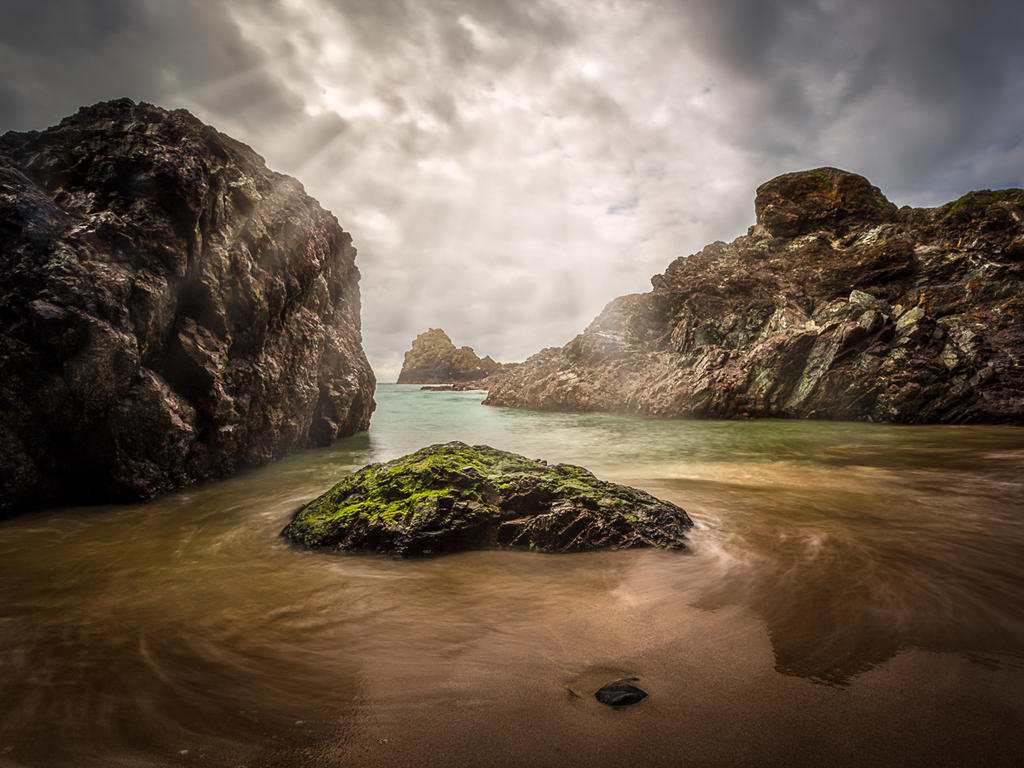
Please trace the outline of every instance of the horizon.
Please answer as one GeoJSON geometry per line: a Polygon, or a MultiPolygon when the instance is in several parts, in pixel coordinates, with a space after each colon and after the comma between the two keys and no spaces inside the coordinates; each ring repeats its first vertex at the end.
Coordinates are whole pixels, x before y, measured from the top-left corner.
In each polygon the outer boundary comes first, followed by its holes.
{"type": "Polygon", "coordinates": [[[436,5],[297,0],[156,7],[128,0],[113,0],[88,8],[71,2],[21,3],[0,35],[0,51],[8,76],[0,88],[0,130],[41,130],[89,103],[125,96],[169,109],[182,108],[261,153],[270,168],[292,175],[352,234],[358,252],[364,346],[378,379],[394,382],[413,337],[431,327],[443,328],[455,344],[504,362],[520,361],[546,346],[561,346],[582,330],[616,296],[650,290],[650,277],[715,240],[732,240],[752,225],[754,189],[781,173],[831,165],[865,176],[897,205],[935,206],[975,189],[1024,187],[1024,53],[1015,42],[1024,24],[1024,9],[1007,2],[954,5],[790,1],[769,6],[737,0],[705,8],[700,3],[458,2],[436,5]]]}

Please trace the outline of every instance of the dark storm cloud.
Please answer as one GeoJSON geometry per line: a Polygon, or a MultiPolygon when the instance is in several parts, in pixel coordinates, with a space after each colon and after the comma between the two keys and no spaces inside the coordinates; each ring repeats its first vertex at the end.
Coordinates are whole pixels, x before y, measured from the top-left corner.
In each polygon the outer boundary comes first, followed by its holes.
{"type": "Polygon", "coordinates": [[[355,237],[361,267],[366,348],[384,381],[394,375],[411,338],[427,327],[444,327],[455,341],[504,360],[571,339],[614,295],[641,290],[674,257],[740,233],[753,219],[751,200],[755,185],[780,172],[829,164],[864,173],[899,204],[936,204],[978,187],[1018,186],[1024,182],[1024,5],[1017,2],[758,0],[231,0],[0,0],[0,129],[44,128],[84,104],[125,95],[171,107],[181,106],[254,147],[277,169],[297,175],[355,237]]]}
{"type": "MultiPolygon", "coordinates": [[[[934,199],[956,192],[945,179],[948,166],[967,166],[984,144],[1013,145],[1024,125],[1024,104],[1020,100],[1024,53],[1020,41],[1024,26],[1024,4],[994,0],[937,3],[930,0],[831,2],[824,0],[793,0],[768,4],[749,0],[722,0],[716,3],[681,2],[678,7],[693,41],[707,56],[719,89],[750,87],[728,116],[737,141],[785,161],[805,156],[809,146],[820,154],[841,149],[857,163],[858,170],[888,177],[889,187],[901,192],[931,193],[934,199]],[[843,136],[841,121],[848,118],[856,130],[873,125],[885,147],[843,136]]],[[[1005,176],[987,183],[1021,183],[1020,163],[1007,167],[1005,176]]]]}
{"type": "Polygon", "coordinates": [[[0,29],[0,64],[4,73],[0,88],[4,111],[0,113],[0,127],[21,130],[49,125],[84,104],[122,96],[160,102],[185,89],[211,88],[210,101],[217,100],[231,110],[247,111],[247,118],[270,117],[302,109],[302,102],[259,72],[261,58],[244,39],[219,4],[184,0],[172,2],[145,2],[141,0],[47,0],[43,2],[4,0],[0,5],[4,25],[0,29]],[[219,80],[238,78],[234,88],[216,89],[219,80]]]}

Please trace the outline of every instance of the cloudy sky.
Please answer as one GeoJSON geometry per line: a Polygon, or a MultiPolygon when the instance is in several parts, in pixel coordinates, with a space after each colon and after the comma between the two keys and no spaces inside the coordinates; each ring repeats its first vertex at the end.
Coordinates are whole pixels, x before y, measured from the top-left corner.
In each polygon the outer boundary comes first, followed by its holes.
{"type": "Polygon", "coordinates": [[[362,275],[364,345],[381,381],[394,380],[411,338],[428,327],[444,327],[454,342],[511,361],[572,338],[616,295],[649,289],[649,276],[716,239],[733,239],[753,223],[753,193],[757,184],[782,172],[831,164],[865,174],[897,204],[935,205],[975,188],[1024,186],[1024,7],[1020,0],[507,0],[0,0],[0,131],[46,128],[84,104],[124,96],[172,108],[182,107],[255,148],[274,169],[296,175],[354,236],[362,275]]]}

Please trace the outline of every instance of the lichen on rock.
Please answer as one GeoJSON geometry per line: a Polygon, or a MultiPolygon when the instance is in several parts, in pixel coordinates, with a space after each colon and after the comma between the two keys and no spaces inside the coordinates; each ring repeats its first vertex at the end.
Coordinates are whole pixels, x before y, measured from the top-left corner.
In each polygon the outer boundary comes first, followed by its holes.
{"type": "Polygon", "coordinates": [[[472,549],[513,547],[545,552],[572,552],[606,548],[654,547],[685,549],[685,531],[693,524],[683,509],[640,490],[600,480],[583,467],[534,460],[486,446],[453,442],[428,447],[400,459],[368,466],[344,478],[331,489],[299,510],[281,533],[286,538],[312,548],[378,552],[400,556],[423,555],[472,549]]]}

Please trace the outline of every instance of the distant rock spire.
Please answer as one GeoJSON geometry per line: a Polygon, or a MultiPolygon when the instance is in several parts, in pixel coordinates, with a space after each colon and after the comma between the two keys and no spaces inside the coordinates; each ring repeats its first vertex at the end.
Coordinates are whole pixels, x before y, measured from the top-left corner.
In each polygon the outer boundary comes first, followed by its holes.
{"type": "Polygon", "coordinates": [[[457,348],[443,330],[431,328],[415,338],[405,356],[398,383],[423,384],[456,383],[482,379],[503,369],[503,365],[486,356],[480,359],[471,347],[465,346],[457,348]]]}

